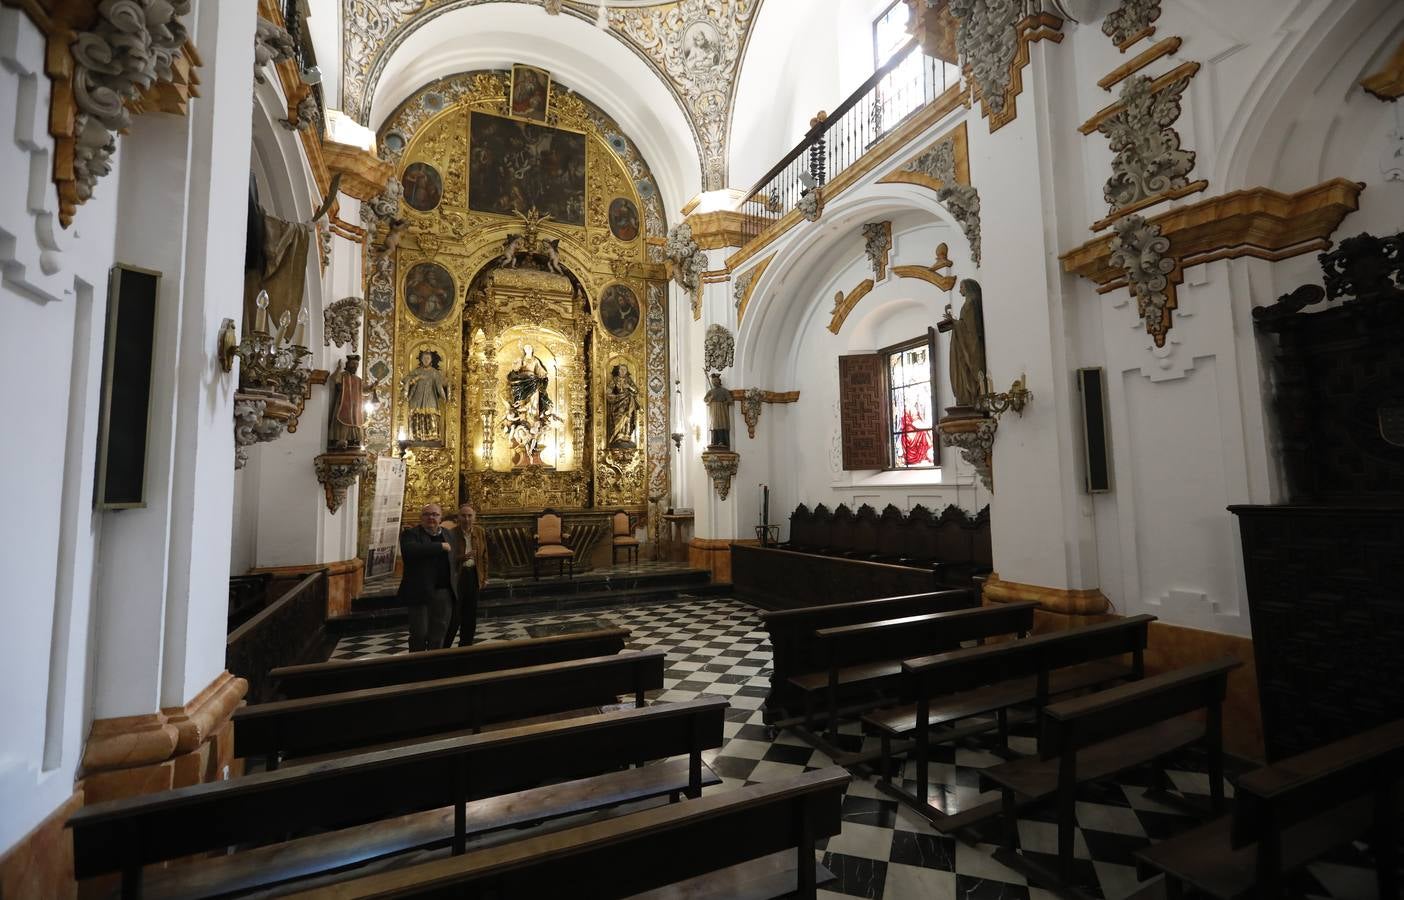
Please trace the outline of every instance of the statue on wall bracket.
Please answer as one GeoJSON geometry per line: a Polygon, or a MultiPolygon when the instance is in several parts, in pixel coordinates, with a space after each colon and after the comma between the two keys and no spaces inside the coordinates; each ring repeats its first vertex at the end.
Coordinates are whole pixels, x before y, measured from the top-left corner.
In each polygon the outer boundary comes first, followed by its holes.
{"type": "Polygon", "coordinates": [[[953,316],[951,306],[947,306],[944,318],[937,325],[938,332],[950,334],[949,359],[949,374],[955,405],[947,408],[937,427],[946,443],[960,450],[964,458],[974,469],[987,490],[992,490],[992,446],[998,422],[980,408],[980,399],[989,392],[986,368],[985,336],[981,286],[974,279],[961,279],[959,289],[964,300],[958,318],[953,316]]]}
{"type": "Polygon", "coordinates": [[[418,353],[418,366],[407,375],[404,382],[405,395],[409,410],[409,438],[412,443],[441,445],[443,440],[443,411],[448,399],[447,383],[439,367],[439,354],[426,348],[418,353]]]}
{"type": "Polygon", "coordinates": [[[607,416],[607,438],[606,445],[608,449],[632,450],[637,448],[636,436],[639,414],[638,389],[626,364],[620,363],[612,366],[610,382],[606,390],[605,401],[607,416]]]}

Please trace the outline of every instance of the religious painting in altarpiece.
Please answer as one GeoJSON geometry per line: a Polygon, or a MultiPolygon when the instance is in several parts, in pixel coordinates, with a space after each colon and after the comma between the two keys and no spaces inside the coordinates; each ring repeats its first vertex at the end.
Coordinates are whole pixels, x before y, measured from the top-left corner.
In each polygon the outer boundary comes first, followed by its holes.
{"type": "MultiPolygon", "coordinates": [[[[404,508],[411,521],[423,504],[471,501],[488,517],[554,507],[565,511],[622,508],[646,517],[652,532],[669,496],[665,220],[655,181],[633,142],[594,103],[553,82],[545,122],[515,117],[509,100],[510,72],[486,71],[454,76],[423,86],[386,120],[379,133],[381,152],[409,188],[400,210],[408,224],[394,250],[381,256],[369,249],[365,267],[369,307],[363,356],[381,402],[367,418],[367,445],[381,455],[397,451],[397,436],[407,440],[407,471],[404,508]],[[421,359],[435,353],[443,387],[438,418],[426,413],[421,359]]],[[[372,509],[373,479],[363,479],[361,510],[372,509]]]]}

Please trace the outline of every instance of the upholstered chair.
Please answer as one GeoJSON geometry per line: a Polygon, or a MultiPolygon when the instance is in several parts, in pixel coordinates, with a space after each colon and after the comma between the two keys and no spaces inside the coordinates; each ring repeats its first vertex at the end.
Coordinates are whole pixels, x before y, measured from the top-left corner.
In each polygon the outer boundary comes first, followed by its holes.
{"type": "Polygon", "coordinates": [[[633,562],[636,566],[638,561],[639,540],[635,537],[628,514],[622,510],[617,510],[612,517],[613,532],[612,555],[612,562],[617,562],[617,551],[622,548],[626,551],[626,559],[629,559],[631,553],[633,562]]]}
{"type": "Polygon", "coordinates": [[[570,576],[573,577],[574,551],[563,544],[566,537],[561,516],[552,509],[547,509],[537,518],[536,547],[533,559],[533,579],[539,578],[539,564],[541,560],[556,560],[558,564],[558,576],[562,574],[568,564],[570,576]]]}

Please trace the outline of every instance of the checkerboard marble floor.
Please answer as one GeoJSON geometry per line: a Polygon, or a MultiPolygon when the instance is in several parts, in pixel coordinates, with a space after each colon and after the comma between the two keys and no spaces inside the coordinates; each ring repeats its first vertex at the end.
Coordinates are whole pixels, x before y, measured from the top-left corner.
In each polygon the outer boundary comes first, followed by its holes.
{"type": "MultiPolygon", "coordinates": [[[[663,648],[667,653],[664,691],[650,693],[650,702],[682,701],[717,694],[729,699],[724,746],[706,757],[723,782],[708,791],[728,791],[748,784],[777,780],[831,764],[827,756],[786,731],[769,737],[760,709],[769,684],[771,649],[756,608],[731,599],[709,597],[640,606],[480,621],[479,640],[526,638],[528,626],[594,619],[630,629],[630,649],[663,648]]],[[[819,891],[820,898],[1007,900],[1043,900],[1057,895],[1029,885],[1024,877],[991,858],[993,845],[965,843],[936,833],[919,816],[877,790],[875,777],[856,775],[843,802],[843,831],[822,844],[821,862],[838,877],[819,891]]],[[[1181,810],[1143,798],[1151,773],[1134,772],[1118,781],[1090,786],[1078,796],[1075,852],[1078,886],[1090,896],[1116,900],[1138,889],[1133,852],[1195,824],[1181,810]]],[[[978,794],[978,769],[1001,761],[972,743],[935,748],[929,774],[931,797],[944,797],[958,808],[998,796],[978,794]]],[[[1361,849],[1350,848],[1316,864],[1299,878],[1295,895],[1360,900],[1376,897],[1373,874],[1361,849]]],[[[1017,822],[1020,851],[1052,864],[1056,853],[1056,818],[1051,809],[1033,809],[1017,822]]],[[[400,630],[341,639],[332,656],[341,659],[406,652],[407,632],[400,630]]],[[[1208,780],[1201,763],[1193,754],[1173,761],[1167,772],[1174,788],[1187,798],[1208,798],[1208,780]]],[[[848,750],[875,743],[850,725],[841,741],[848,750]]],[[[1034,749],[1032,735],[1015,733],[1010,747],[1028,753],[1034,749]]],[[[902,773],[908,789],[915,788],[913,764],[902,773]]]]}

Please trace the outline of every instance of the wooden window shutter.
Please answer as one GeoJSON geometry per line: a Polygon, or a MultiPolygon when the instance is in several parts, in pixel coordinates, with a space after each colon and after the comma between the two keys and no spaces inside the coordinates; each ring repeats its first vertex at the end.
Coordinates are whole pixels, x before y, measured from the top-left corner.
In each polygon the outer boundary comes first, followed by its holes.
{"type": "Polygon", "coordinates": [[[841,434],[843,470],[864,470],[883,469],[888,466],[888,401],[885,357],[879,353],[839,356],[841,434]]]}

